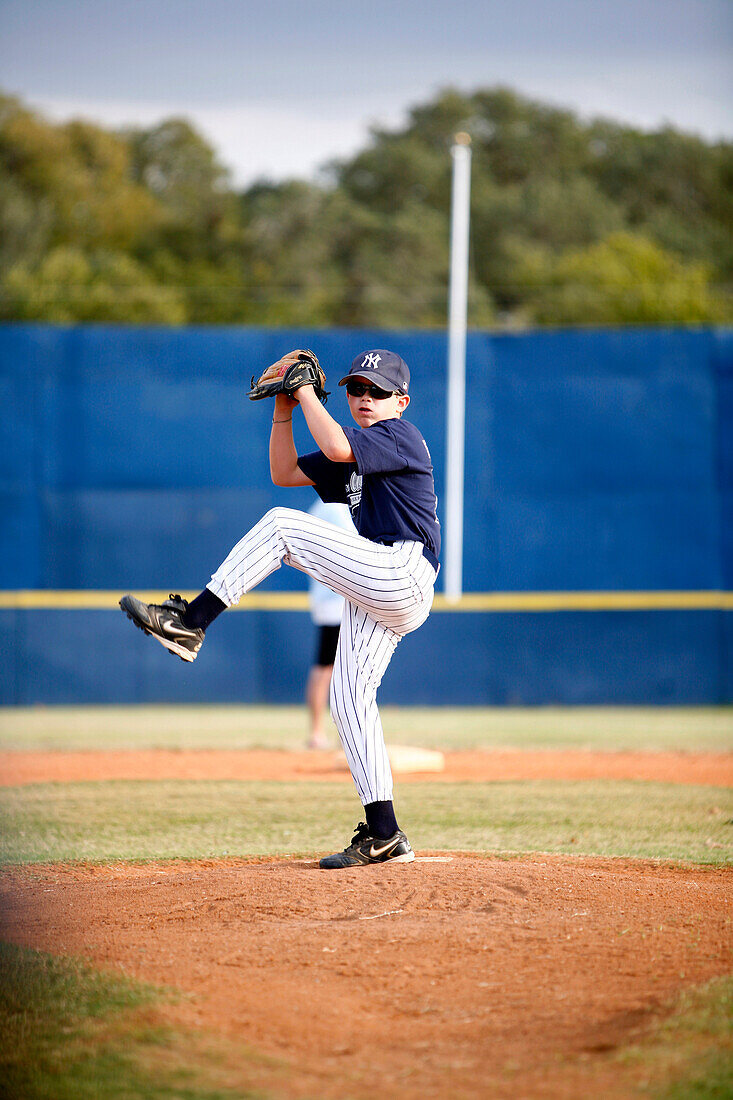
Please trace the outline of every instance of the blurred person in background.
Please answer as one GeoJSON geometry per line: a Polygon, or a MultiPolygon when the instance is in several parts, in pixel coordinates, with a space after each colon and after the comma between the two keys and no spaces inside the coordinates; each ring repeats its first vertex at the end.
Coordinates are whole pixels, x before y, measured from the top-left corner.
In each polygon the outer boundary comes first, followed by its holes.
{"type": "MultiPolygon", "coordinates": [[[[344,598],[325,585],[311,578],[309,582],[309,598],[311,618],[318,630],[315,657],[308,676],[306,690],[306,700],[309,712],[310,730],[307,748],[313,750],[321,750],[329,748],[329,739],[324,728],[324,718],[328,704],[330,685],[344,603],[344,598]]],[[[355,531],[347,503],[325,503],[319,500],[309,510],[310,514],[347,530],[355,531]]]]}

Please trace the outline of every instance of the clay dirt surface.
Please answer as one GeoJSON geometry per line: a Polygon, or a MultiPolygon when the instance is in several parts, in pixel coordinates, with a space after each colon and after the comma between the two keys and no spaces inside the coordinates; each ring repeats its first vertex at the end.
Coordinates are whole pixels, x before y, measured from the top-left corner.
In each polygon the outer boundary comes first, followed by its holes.
{"type": "MultiPolygon", "coordinates": [[[[93,964],[188,994],[163,1010],[175,1024],[220,1039],[228,1085],[278,1098],[366,1099],[376,1094],[395,1100],[432,1099],[638,1097],[648,1074],[644,1062],[616,1058],[614,1053],[645,1036],[681,991],[730,972],[733,953],[733,910],[731,869],[612,859],[534,855],[511,859],[419,850],[415,863],[322,872],[314,861],[277,859],[6,867],[0,880],[0,938],[60,955],[81,956],[93,964]]],[[[117,778],[344,778],[328,754],[139,753],[2,754],[0,783],[117,778]]],[[[609,777],[608,763],[615,758],[619,777],[667,779],[719,784],[729,778],[730,760],[682,754],[605,754],[602,774],[582,753],[446,753],[446,771],[430,778],[485,778],[477,763],[493,768],[491,777],[609,777]]]]}
{"type": "Polygon", "coordinates": [[[427,1098],[636,1096],[645,1070],[613,1061],[613,1051],[639,1037],[678,991],[731,970],[731,877],[725,870],[609,860],[541,856],[509,860],[421,852],[413,864],[323,872],[311,861],[211,862],[99,866],[37,866],[4,871],[0,901],[0,935],[6,940],[58,954],[81,956],[95,964],[194,995],[171,1010],[176,1022],[241,1042],[256,1055],[232,1069],[232,1084],[278,1097],[366,1098],[374,1093],[404,1100],[427,1098]]]}
{"type": "MultiPolygon", "coordinates": [[[[54,781],[61,782],[124,779],[302,780],[352,783],[343,753],[258,750],[147,750],[52,752],[0,751],[0,786],[54,781]]],[[[595,779],[640,780],[721,786],[733,786],[733,753],[645,752],[602,752],[582,750],[550,750],[538,751],[499,750],[444,752],[445,767],[439,772],[400,774],[400,781],[414,779],[431,782],[470,781],[482,782],[533,779],[590,780],[595,779]]]]}

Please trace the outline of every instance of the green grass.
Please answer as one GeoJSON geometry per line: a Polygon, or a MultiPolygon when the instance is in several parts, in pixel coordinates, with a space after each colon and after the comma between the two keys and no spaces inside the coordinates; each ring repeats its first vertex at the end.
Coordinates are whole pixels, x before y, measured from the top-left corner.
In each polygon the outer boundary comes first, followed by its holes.
{"type": "Polygon", "coordinates": [[[625,1067],[641,1069],[646,1078],[644,1094],[662,1100],[729,1100],[733,1093],[733,977],[727,976],[686,991],[681,995],[669,1016],[657,1023],[641,1042],[624,1048],[615,1056],[621,1071],[625,1067]]]}
{"type": "Polygon", "coordinates": [[[241,1100],[256,1094],[211,1085],[204,1045],[195,1037],[172,1028],[155,1007],[172,998],[164,992],[123,978],[100,973],[75,960],[53,958],[42,953],[0,943],[0,1093],[11,1100],[149,1100],[241,1100]]]}
{"type": "MultiPolygon", "coordinates": [[[[733,708],[411,708],[383,707],[382,714],[388,742],[449,749],[513,747],[526,748],[585,748],[610,751],[641,750],[733,751],[733,708]]],[[[0,708],[0,749],[33,750],[69,750],[163,748],[303,748],[308,725],[305,707],[189,706],[0,708]]]]}
{"type": "MultiPolygon", "coordinates": [[[[0,790],[0,862],[11,863],[83,860],[93,861],[321,853],[342,847],[362,810],[349,783],[173,781],[157,782],[118,781],[108,782],[31,785],[0,790]]],[[[497,783],[411,783],[400,786],[397,811],[416,848],[510,853],[547,852],[667,859],[724,865],[733,858],[733,801],[729,792],[716,788],[644,782],[575,782],[529,781],[497,783]]]]}

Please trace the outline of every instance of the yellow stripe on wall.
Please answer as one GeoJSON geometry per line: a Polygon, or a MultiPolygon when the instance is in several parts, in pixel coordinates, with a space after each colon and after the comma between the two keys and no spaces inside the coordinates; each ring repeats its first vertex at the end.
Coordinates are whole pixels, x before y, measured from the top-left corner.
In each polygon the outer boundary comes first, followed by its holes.
{"type": "Polygon", "coordinates": [[[733,592],[713,591],[616,591],[564,592],[551,592],[466,593],[457,605],[449,603],[443,595],[436,596],[435,610],[490,611],[522,611],[545,612],[575,610],[588,611],[611,610],[674,610],[733,609],[733,592]]]}
{"type": "MultiPolygon", "coordinates": [[[[434,611],[483,612],[536,612],[630,610],[733,610],[733,591],[688,591],[637,591],[503,592],[467,593],[456,603],[449,602],[444,595],[436,593],[434,611]]],[[[47,610],[103,610],[117,608],[121,592],[96,590],[0,590],[0,609],[47,610]]],[[[306,611],[309,606],[307,592],[257,592],[246,595],[234,610],[243,611],[266,610],[289,611],[306,611]]],[[[169,593],[159,591],[136,591],[134,595],[146,602],[161,602],[169,593]]],[[[183,598],[192,599],[197,592],[183,592],[183,598]]]]}

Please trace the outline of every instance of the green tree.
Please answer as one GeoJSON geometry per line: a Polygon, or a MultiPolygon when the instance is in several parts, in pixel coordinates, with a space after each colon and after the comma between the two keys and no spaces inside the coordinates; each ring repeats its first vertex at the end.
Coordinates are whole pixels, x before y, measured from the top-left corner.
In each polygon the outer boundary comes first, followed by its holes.
{"type": "MultiPolygon", "coordinates": [[[[722,143],[711,147],[698,139],[669,130],[650,135],[605,122],[583,124],[571,113],[531,101],[501,87],[463,95],[450,88],[412,112],[404,129],[390,133],[375,131],[369,148],[337,169],[337,182],[359,206],[395,222],[410,201],[445,215],[449,204],[448,148],[457,129],[467,130],[472,136],[473,157],[471,234],[475,278],[485,294],[513,324],[529,315],[527,258],[544,255],[544,266],[572,251],[580,251],[623,231],[644,236],[684,263],[703,263],[707,298],[694,309],[686,299],[675,314],[679,288],[676,272],[667,270],[673,284],[658,306],[668,323],[687,323],[691,314],[718,315],[723,296],[710,291],[712,284],[729,282],[732,260],[733,145],[722,143]]],[[[425,217],[424,234],[437,232],[438,221],[425,217]]],[[[559,279],[564,269],[562,264],[554,271],[559,279]]]]}
{"type": "MultiPolygon", "coordinates": [[[[163,212],[153,195],[132,181],[130,150],[124,141],[99,127],[77,121],[60,126],[48,124],[13,99],[5,97],[0,102],[0,177],[13,186],[14,194],[9,205],[4,202],[5,217],[18,224],[33,210],[42,226],[40,240],[45,251],[64,243],[79,247],[99,247],[125,251],[131,251],[159,227],[163,212]]],[[[30,248],[37,251],[38,240],[30,248]]]]}
{"type": "Polygon", "coordinates": [[[181,324],[186,320],[185,306],[176,292],[155,283],[135,260],[125,254],[105,252],[87,254],[71,247],[61,246],[49,252],[37,269],[31,269],[22,263],[11,268],[5,280],[0,301],[0,312],[5,319],[42,320],[54,323],[97,322],[115,322],[149,324],[181,324]]]}
{"type": "Polygon", "coordinates": [[[458,129],[471,133],[473,153],[469,325],[632,322],[681,324],[730,319],[733,278],[733,143],[712,143],[668,128],[652,134],[607,121],[582,122],[571,112],[529,100],[506,88],[481,88],[469,95],[450,87],[411,110],[402,128],[373,130],[365,147],[353,157],[330,165],[319,183],[291,180],[281,184],[259,184],[238,195],[210,144],[184,119],[167,119],[152,127],[115,133],[79,120],[55,126],[11,97],[0,97],[0,291],[2,316],[68,321],[87,319],[213,324],[442,326],[446,324],[451,176],[450,148],[458,129]]]}
{"type": "Polygon", "coordinates": [[[125,136],[131,153],[131,173],[136,182],[154,195],[163,213],[159,228],[137,251],[137,255],[159,282],[175,290],[184,302],[188,323],[230,323],[250,320],[247,298],[248,273],[244,264],[244,229],[237,197],[231,188],[228,171],[218,162],[213,147],[184,119],[168,119],[149,129],[127,131],[125,136]]]}
{"type": "Polygon", "coordinates": [[[344,287],[342,259],[354,214],[349,200],[342,192],[299,181],[288,181],[278,185],[260,184],[250,189],[241,199],[241,215],[245,230],[245,245],[243,302],[244,316],[254,324],[326,325],[335,323],[344,287]]]}
{"type": "Polygon", "coordinates": [[[134,180],[156,198],[166,213],[160,240],[182,258],[219,260],[241,237],[236,198],[231,189],[228,171],[218,162],[213,149],[189,123],[182,119],[169,119],[147,130],[128,130],[125,136],[131,153],[131,169],[134,180]]]}
{"type": "Polygon", "coordinates": [[[690,324],[731,320],[731,315],[725,301],[710,288],[710,269],[704,264],[685,264],[648,239],[625,233],[618,233],[584,249],[572,249],[555,258],[539,251],[525,257],[520,273],[527,290],[526,299],[530,319],[540,324],[690,324]]]}
{"type": "MultiPolygon", "coordinates": [[[[352,223],[348,249],[343,261],[345,288],[337,320],[339,324],[351,326],[424,327],[445,326],[447,315],[449,249],[447,216],[415,202],[406,205],[392,217],[362,210],[352,223]]],[[[486,292],[471,278],[469,289],[471,325],[484,327],[494,320],[493,304],[486,292]]]]}
{"type": "Polygon", "coordinates": [[[707,259],[725,276],[733,275],[733,145],[728,142],[708,144],[703,139],[668,128],[650,134],[611,123],[599,122],[590,126],[589,137],[593,156],[588,165],[588,173],[611,199],[626,211],[627,224],[636,231],[642,231],[687,259],[707,259]]]}

